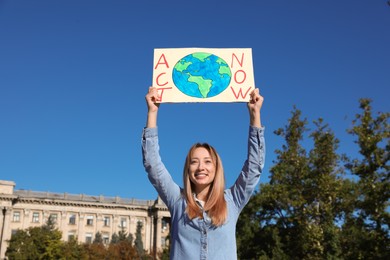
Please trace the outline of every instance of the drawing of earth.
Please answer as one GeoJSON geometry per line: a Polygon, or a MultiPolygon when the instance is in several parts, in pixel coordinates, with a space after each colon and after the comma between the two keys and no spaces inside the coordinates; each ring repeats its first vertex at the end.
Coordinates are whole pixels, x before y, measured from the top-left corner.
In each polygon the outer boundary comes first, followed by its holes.
{"type": "Polygon", "coordinates": [[[209,98],[218,95],[227,88],[231,80],[231,71],[228,65],[224,60],[217,56],[212,54],[201,52],[197,52],[188,55],[178,61],[174,67],[172,75],[175,86],[183,93],[189,96],[199,98],[209,98]]]}

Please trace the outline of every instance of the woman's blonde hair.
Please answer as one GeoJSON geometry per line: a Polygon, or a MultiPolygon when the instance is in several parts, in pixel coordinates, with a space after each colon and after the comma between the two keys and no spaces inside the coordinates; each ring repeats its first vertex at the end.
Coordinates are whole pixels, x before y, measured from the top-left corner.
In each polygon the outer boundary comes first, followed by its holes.
{"type": "Polygon", "coordinates": [[[211,185],[207,201],[205,202],[204,209],[208,214],[212,221],[213,225],[220,226],[224,224],[227,218],[227,207],[226,202],[224,196],[225,184],[224,173],[221,159],[215,149],[210,145],[206,143],[195,143],[190,149],[187,155],[185,162],[183,173],[184,190],[184,194],[187,204],[186,213],[190,219],[197,217],[203,218],[202,212],[199,207],[195,200],[193,195],[195,190],[194,185],[191,181],[189,175],[189,169],[192,155],[195,150],[196,149],[201,147],[206,149],[209,153],[215,166],[215,176],[214,180],[211,185]]]}

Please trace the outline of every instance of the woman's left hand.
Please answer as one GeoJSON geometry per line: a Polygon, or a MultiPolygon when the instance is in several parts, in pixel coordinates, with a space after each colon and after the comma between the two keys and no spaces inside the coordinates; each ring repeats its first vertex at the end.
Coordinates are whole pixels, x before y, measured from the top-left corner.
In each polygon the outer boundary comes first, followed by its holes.
{"type": "Polygon", "coordinates": [[[264,99],[259,93],[259,89],[257,88],[255,88],[250,94],[250,99],[248,103],[247,104],[250,116],[250,123],[252,126],[261,127],[260,112],[264,99]]]}

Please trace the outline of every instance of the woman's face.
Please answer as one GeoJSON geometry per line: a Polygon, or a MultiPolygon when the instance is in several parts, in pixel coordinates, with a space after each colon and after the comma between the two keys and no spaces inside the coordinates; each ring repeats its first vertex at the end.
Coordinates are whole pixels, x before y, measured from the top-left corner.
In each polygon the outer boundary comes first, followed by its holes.
{"type": "Polygon", "coordinates": [[[208,150],[202,147],[197,147],[193,152],[191,156],[190,164],[189,169],[189,177],[191,181],[195,186],[196,189],[198,190],[208,186],[214,181],[215,175],[215,163],[212,158],[208,150]]]}

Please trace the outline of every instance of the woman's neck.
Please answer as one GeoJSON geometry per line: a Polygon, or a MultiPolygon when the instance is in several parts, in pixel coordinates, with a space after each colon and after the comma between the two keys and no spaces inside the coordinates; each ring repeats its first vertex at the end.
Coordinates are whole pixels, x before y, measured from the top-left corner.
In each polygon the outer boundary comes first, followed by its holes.
{"type": "Polygon", "coordinates": [[[195,192],[197,199],[205,202],[207,201],[209,193],[209,190],[210,186],[206,186],[208,187],[205,187],[201,189],[197,188],[195,192]]]}

